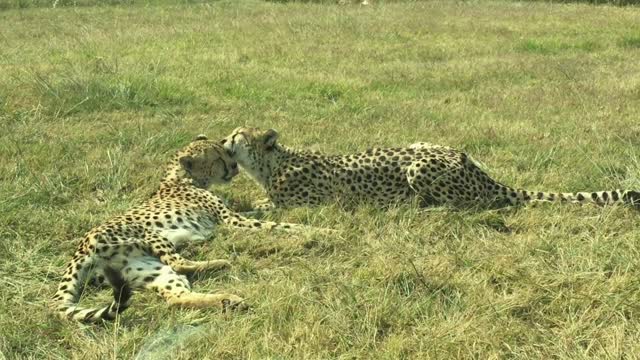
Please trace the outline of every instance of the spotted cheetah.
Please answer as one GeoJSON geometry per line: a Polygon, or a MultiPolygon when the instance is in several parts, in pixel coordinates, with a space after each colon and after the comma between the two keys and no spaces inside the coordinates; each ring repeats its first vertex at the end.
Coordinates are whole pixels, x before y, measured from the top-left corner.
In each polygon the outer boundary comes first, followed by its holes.
{"type": "Polygon", "coordinates": [[[609,191],[567,193],[539,192],[515,189],[495,181],[484,172],[464,153],[448,147],[419,142],[403,148],[376,148],[360,153],[349,155],[327,155],[293,149],[278,143],[278,134],[273,128],[265,131],[255,128],[237,128],[221,142],[232,156],[266,191],[268,198],[257,206],[255,210],[267,210],[272,207],[290,207],[320,204],[337,198],[351,202],[368,201],[380,206],[416,200],[423,206],[447,204],[458,207],[500,207],[523,204],[534,201],[609,204],[625,203],[638,207],[640,203],[640,192],[619,190],[609,191]]]}
{"type": "Polygon", "coordinates": [[[84,237],[67,267],[54,298],[55,309],[61,317],[86,322],[112,319],[129,305],[132,289],[150,289],[158,293],[171,305],[197,308],[204,307],[237,308],[245,306],[241,297],[231,294],[204,294],[191,291],[189,282],[183,274],[191,272],[222,269],[231,265],[227,260],[193,261],[184,258],[174,250],[179,243],[208,239],[217,224],[224,224],[243,229],[275,229],[292,230],[306,228],[301,225],[249,219],[230,210],[221,200],[206,189],[212,184],[226,183],[239,173],[237,164],[217,141],[208,140],[206,136],[200,135],[171,159],[157,192],[147,201],[89,231],[84,237]],[[77,303],[82,288],[90,274],[94,274],[97,283],[107,280],[113,288],[114,300],[110,305],[100,308],[81,308],[77,303]]]}

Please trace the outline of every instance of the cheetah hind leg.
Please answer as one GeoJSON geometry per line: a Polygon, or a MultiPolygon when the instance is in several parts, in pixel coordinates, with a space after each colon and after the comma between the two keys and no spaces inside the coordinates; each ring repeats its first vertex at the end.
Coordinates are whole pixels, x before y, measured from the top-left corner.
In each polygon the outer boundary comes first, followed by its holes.
{"type": "MultiPolygon", "coordinates": [[[[168,251],[163,254],[164,259],[168,262],[177,273],[189,273],[211,271],[219,271],[231,267],[231,262],[227,260],[221,259],[202,261],[193,261],[184,258],[180,255],[171,251],[168,251]]],[[[108,281],[107,283],[103,268],[95,267],[89,275],[89,279],[88,284],[99,289],[110,287],[108,281]]],[[[159,254],[153,254],[157,256],[159,254]]]]}
{"type": "Polygon", "coordinates": [[[96,288],[100,289],[109,287],[109,283],[107,282],[105,274],[103,269],[99,267],[96,267],[89,275],[89,279],[88,284],[96,288]]]}
{"type": "Polygon", "coordinates": [[[199,293],[191,291],[190,284],[186,277],[175,272],[171,266],[164,264],[154,257],[141,257],[131,262],[128,266],[123,269],[126,278],[137,288],[142,287],[150,289],[154,291],[164,298],[170,306],[174,306],[188,308],[205,308],[212,307],[219,308],[223,310],[244,310],[248,308],[244,301],[244,299],[236,295],[224,293],[212,294],[199,293]]]}
{"type": "Polygon", "coordinates": [[[196,261],[188,260],[184,259],[182,263],[174,267],[174,270],[179,273],[186,273],[208,271],[217,271],[225,269],[230,267],[231,263],[227,260],[221,259],[210,260],[204,261],[196,261]]]}

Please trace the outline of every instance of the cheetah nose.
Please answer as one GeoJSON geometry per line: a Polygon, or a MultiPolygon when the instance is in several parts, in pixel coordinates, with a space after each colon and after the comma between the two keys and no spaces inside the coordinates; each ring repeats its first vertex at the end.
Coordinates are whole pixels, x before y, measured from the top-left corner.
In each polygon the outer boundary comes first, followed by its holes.
{"type": "Polygon", "coordinates": [[[234,162],[230,164],[231,172],[232,176],[238,175],[239,171],[238,166],[236,162],[234,162]]]}

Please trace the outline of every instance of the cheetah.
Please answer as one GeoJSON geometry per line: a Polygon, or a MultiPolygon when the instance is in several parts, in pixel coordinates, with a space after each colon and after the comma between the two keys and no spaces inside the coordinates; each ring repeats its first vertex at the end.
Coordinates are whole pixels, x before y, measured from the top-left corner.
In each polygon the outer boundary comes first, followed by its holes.
{"type": "Polygon", "coordinates": [[[222,269],[231,265],[227,260],[194,261],[186,259],[176,252],[176,246],[187,241],[199,241],[207,239],[219,223],[242,229],[281,229],[285,231],[304,229],[303,225],[263,221],[247,218],[230,210],[221,199],[207,190],[210,185],[229,182],[239,171],[237,164],[219,143],[200,135],[175,155],[169,162],[157,192],[143,204],[132,208],[123,215],[115,217],[89,231],[84,237],[67,267],[54,298],[54,308],[61,317],[83,322],[95,322],[101,320],[111,320],[129,306],[133,289],[150,289],[158,293],[171,305],[195,308],[214,307],[234,309],[246,307],[241,297],[231,294],[204,294],[191,291],[189,282],[184,274],[193,272],[222,269]],[[91,280],[92,273],[97,284],[107,282],[112,286],[114,299],[110,305],[99,308],[85,308],[78,306],[78,298],[85,283],[91,280]]]}
{"type": "Polygon", "coordinates": [[[640,207],[640,192],[623,190],[567,193],[537,192],[511,188],[494,180],[477,166],[465,153],[449,147],[420,142],[403,148],[376,148],[352,155],[330,155],[293,149],[278,143],[278,134],[274,129],[238,128],[221,142],[229,153],[251,177],[263,187],[269,197],[254,208],[258,211],[278,207],[291,207],[322,204],[337,198],[351,203],[366,201],[382,207],[397,203],[417,200],[420,206],[445,205],[456,207],[485,207],[494,208],[525,204],[533,201],[608,204],[629,204],[636,207],[640,207]]]}

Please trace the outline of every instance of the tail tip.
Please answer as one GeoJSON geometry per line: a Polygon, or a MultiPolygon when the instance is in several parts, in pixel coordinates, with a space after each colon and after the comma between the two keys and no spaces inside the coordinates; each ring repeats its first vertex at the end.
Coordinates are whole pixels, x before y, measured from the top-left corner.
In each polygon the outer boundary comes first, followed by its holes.
{"type": "Polygon", "coordinates": [[[626,191],[623,196],[623,200],[624,202],[629,204],[636,208],[640,208],[640,192],[636,191],[626,191]]]}

